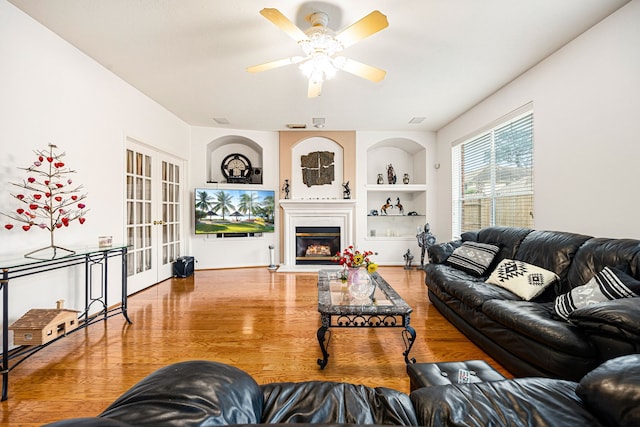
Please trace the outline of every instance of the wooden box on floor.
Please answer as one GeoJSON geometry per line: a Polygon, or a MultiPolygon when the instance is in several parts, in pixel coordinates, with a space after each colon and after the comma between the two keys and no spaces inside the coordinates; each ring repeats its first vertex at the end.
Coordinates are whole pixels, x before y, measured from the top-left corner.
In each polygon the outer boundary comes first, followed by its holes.
{"type": "Polygon", "coordinates": [[[45,344],[76,329],[78,325],[78,312],[74,310],[62,309],[31,309],[7,329],[14,331],[14,345],[38,345],[45,344]]]}

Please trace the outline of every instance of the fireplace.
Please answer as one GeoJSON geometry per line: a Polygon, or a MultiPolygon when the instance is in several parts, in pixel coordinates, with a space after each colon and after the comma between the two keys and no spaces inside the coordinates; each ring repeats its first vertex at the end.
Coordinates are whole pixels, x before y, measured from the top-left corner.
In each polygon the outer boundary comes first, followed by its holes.
{"type": "Polygon", "coordinates": [[[333,258],[340,249],[340,227],[326,227],[305,226],[301,227],[296,227],[296,265],[321,264],[321,265],[334,263],[333,258]]]}
{"type": "Polygon", "coordinates": [[[353,220],[355,209],[355,201],[350,199],[320,200],[298,200],[286,199],[279,202],[282,209],[282,234],[282,263],[277,271],[316,271],[322,268],[327,268],[327,264],[335,264],[329,259],[337,252],[348,245],[353,244],[354,232],[353,220]],[[306,257],[308,244],[304,244],[302,254],[298,242],[298,232],[303,233],[310,228],[316,229],[312,232],[333,233],[337,230],[338,236],[319,236],[323,238],[312,248],[308,250],[310,256],[306,257]],[[332,241],[328,250],[331,255],[327,256],[327,250],[325,246],[329,246],[328,240],[332,241]],[[299,262],[298,257],[306,256],[302,263],[299,262]]]}

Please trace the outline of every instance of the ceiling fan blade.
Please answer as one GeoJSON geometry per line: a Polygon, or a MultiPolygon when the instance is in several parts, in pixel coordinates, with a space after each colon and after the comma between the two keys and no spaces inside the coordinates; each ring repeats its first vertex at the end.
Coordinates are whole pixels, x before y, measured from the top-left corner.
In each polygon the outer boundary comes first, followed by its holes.
{"type": "Polygon", "coordinates": [[[303,60],[304,58],[300,56],[295,56],[293,57],[287,58],[269,62],[249,67],[246,69],[248,72],[255,73],[269,70],[292,64],[296,64],[303,60]]]}
{"type": "Polygon", "coordinates": [[[387,16],[376,10],[366,16],[340,32],[334,37],[346,48],[363,39],[372,35],[388,26],[387,16]]]}
{"type": "Polygon", "coordinates": [[[323,82],[315,83],[311,80],[309,80],[308,91],[308,98],[312,98],[317,97],[321,95],[322,87],[322,83],[323,82]]]}
{"type": "Polygon", "coordinates": [[[379,82],[384,79],[386,75],[386,71],[380,69],[366,64],[361,63],[357,61],[347,58],[341,68],[342,70],[350,73],[362,78],[369,80],[373,82],[379,82]]]}
{"type": "Polygon", "coordinates": [[[307,35],[298,27],[278,10],[274,8],[264,8],[259,13],[278,27],[292,38],[298,42],[308,39],[307,35]]]}

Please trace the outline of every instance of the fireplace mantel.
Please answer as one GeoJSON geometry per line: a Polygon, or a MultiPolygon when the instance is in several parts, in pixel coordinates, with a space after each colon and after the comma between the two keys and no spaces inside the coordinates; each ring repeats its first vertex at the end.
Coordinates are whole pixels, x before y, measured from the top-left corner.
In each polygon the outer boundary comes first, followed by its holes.
{"type": "Polygon", "coordinates": [[[340,244],[342,248],[354,242],[354,221],[356,201],[352,199],[281,199],[279,204],[283,211],[283,263],[278,270],[282,271],[316,270],[327,266],[302,266],[296,265],[296,227],[311,226],[323,226],[340,227],[341,240],[340,244]]]}

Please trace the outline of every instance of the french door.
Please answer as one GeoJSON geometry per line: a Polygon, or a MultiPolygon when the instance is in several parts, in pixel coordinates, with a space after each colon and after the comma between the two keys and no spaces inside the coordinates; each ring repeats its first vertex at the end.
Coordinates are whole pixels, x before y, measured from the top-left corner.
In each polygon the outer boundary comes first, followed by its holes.
{"type": "Polygon", "coordinates": [[[183,246],[183,229],[181,196],[184,171],[182,160],[155,150],[127,138],[126,155],[126,236],[129,247],[127,272],[129,292],[136,292],[172,276],[172,264],[181,254],[183,246]]]}

